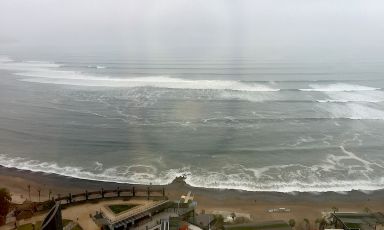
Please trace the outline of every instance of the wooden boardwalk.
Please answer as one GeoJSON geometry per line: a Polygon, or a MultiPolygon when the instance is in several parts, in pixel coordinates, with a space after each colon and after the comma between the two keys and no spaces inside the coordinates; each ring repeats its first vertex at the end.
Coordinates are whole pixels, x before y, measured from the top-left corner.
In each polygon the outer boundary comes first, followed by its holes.
{"type": "Polygon", "coordinates": [[[87,190],[83,193],[73,194],[69,193],[67,196],[62,196],[58,195],[58,197],[53,199],[53,200],[62,204],[69,204],[77,202],[82,202],[92,200],[102,199],[109,198],[135,198],[133,197],[142,198],[147,198],[147,200],[154,198],[160,198],[165,199],[165,190],[166,189],[162,188],[153,189],[150,187],[143,188],[143,187],[138,188],[133,186],[129,188],[122,188],[124,189],[119,188],[112,190],[104,190],[102,187],[100,190],[92,191],[87,191],[87,190]]]}

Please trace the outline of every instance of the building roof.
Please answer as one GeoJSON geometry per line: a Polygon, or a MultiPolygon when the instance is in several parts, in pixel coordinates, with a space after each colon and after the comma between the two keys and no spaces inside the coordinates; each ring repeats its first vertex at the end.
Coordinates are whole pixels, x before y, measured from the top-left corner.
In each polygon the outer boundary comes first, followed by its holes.
{"type": "Polygon", "coordinates": [[[208,226],[209,224],[213,222],[214,218],[214,215],[212,214],[200,214],[195,217],[195,222],[199,225],[203,226],[204,227],[208,226]]]}
{"type": "Polygon", "coordinates": [[[353,213],[337,212],[331,214],[343,223],[346,228],[351,229],[372,230],[374,230],[377,224],[384,224],[384,216],[383,214],[379,212],[375,213],[353,213]]]}
{"type": "Polygon", "coordinates": [[[156,201],[145,203],[147,204],[140,205],[125,211],[117,214],[114,213],[109,209],[105,207],[102,208],[102,212],[104,217],[108,222],[110,224],[116,224],[120,222],[130,222],[140,218],[157,209],[163,209],[165,205],[166,206],[170,204],[168,200],[163,200],[161,201],[156,201]]]}

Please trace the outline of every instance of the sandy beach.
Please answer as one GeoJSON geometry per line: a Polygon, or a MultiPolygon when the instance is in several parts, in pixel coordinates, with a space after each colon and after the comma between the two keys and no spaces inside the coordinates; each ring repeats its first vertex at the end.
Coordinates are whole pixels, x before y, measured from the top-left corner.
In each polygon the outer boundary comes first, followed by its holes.
{"type": "MultiPolygon", "coordinates": [[[[265,192],[253,192],[234,190],[224,190],[197,188],[188,185],[182,182],[175,182],[165,186],[167,196],[171,199],[177,200],[183,194],[192,191],[198,204],[197,207],[197,212],[204,210],[208,213],[225,211],[250,214],[253,221],[272,220],[288,220],[292,218],[296,220],[299,225],[305,217],[310,220],[311,224],[315,224],[315,220],[321,217],[323,212],[327,212],[331,211],[332,207],[336,207],[341,211],[362,211],[367,208],[373,211],[381,211],[384,204],[384,191],[380,191],[368,192],[354,191],[343,193],[326,192],[324,193],[287,193],[265,192]],[[268,212],[268,209],[285,208],[292,210],[289,212],[280,213],[278,212],[268,212]]],[[[31,185],[31,197],[32,201],[38,201],[38,189],[41,189],[41,200],[47,199],[50,189],[53,195],[80,192],[86,190],[104,189],[128,186],[128,184],[122,184],[84,180],[56,175],[24,171],[11,168],[0,167],[0,187],[8,188],[11,191],[14,202],[21,202],[28,197],[28,185],[31,185]]]]}

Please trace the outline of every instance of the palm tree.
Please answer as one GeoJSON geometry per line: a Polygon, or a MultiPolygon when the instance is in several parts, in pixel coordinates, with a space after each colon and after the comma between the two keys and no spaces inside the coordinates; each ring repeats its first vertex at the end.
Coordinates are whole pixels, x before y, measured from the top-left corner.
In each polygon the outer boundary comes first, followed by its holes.
{"type": "Polygon", "coordinates": [[[231,212],[231,217],[233,221],[235,220],[236,216],[237,215],[233,212],[232,214],[231,212]]]}
{"type": "Polygon", "coordinates": [[[311,229],[310,228],[310,221],[306,218],[304,218],[305,228],[307,230],[311,229]]]}
{"type": "Polygon", "coordinates": [[[293,228],[296,224],[295,220],[294,219],[290,219],[288,223],[289,223],[289,225],[293,228]]]}
{"type": "Polygon", "coordinates": [[[11,203],[11,199],[12,201],[11,195],[7,189],[5,188],[0,188],[0,225],[1,225],[5,222],[5,218],[9,211],[9,210],[11,203]]]}
{"type": "Polygon", "coordinates": [[[332,206],[332,210],[334,213],[339,211],[339,209],[338,208],[334,206],[333,208],[332,206]]]}
{"type": "Polygon", "coordinates": [[[31,187],[29,183],[28,186],[29,199],[31,202],[31,196],[30,191],[31,187]]]}
{"type": "Polygon", "coordinates": [[[40,199],[41,189],[40,187],[37,189],[38,193],[38,198],[39,196],[38,200],[40,203],[40,199]]]}

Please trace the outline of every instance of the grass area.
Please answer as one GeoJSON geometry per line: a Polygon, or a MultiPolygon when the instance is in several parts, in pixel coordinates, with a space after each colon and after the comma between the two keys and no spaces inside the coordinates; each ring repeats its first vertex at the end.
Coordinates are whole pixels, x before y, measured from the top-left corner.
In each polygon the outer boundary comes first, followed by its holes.
{"type": "Polygon", "coordinates": [[[290,226],[287,224],[271,224],[269,225],[257,225],[251,226],[253,225],[241,226],[226,226],[227,229],[234,230],[259,230],[266,229],[281,228],[285,228],[290,226]]]}
{"type": "Polygon", "coordinates": [[[63,227],[67,225],[67,224],[71,222],[71,220],[65,219],[63,219],[62,222],[63,227]]]}
{"type": "Polygon", "coordinates": [[[31,230],[36,229],[34,230],[39,230],[40,228],[41,223],[36,223],[35,228],[34,229],[32,224],[25,224],[18,227],[18,230],[31,230]]]}
{"type": "Polygon", "coordinates": [[[107,206],[112,210],[113,213],[117,214],[133,208],[134,207],[139,206],[135,204],[118,204],[116,205],[111,205],[107,206]]]}
{"type": "Polygon", "coordinates": [[[71,230],[84,230],[78,225],[77,225],[71,230]]]}
{"type": "Polygon", "coordinates": [[[361,224],[357,223],[347,223],[345,224],[348,228],[353,229],[360,229],[361,228],[361,224]]]}
{"type": "MultiPolygon", "coordinates": [[[[39,222],[36,222],[35,227],[34,229],[33,226],[31,223],[22,225],[18,227],[18,230],[40,230],[41,225],[41,221],[37,221],[39,222]]],[[[67,225],[68,223],[72,221],[73,220],[63,219],[63,222],[62,220],[63,227],[67,225]]],[[[84,230],[78,225],[77,225],[72,229],[75,230],[84,230]]]]}

